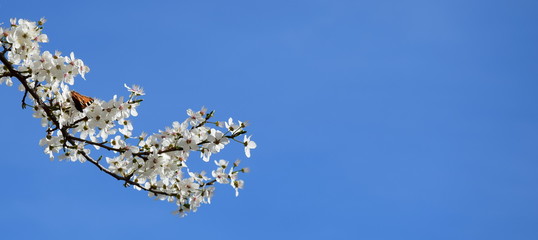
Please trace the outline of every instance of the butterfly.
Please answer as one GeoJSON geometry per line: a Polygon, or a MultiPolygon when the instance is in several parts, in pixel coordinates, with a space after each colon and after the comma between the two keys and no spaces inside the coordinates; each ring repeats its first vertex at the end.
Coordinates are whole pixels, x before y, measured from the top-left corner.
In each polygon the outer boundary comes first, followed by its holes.
{"type": "Polygon", "coordinates": [[[78,111],[83,112],[83,109],[87,107],[92,103],[94,102],[94,100],[93,98],[82,95],[75,91],[70,91],[71,97],[75,105],[75,107],[78,111]]]}

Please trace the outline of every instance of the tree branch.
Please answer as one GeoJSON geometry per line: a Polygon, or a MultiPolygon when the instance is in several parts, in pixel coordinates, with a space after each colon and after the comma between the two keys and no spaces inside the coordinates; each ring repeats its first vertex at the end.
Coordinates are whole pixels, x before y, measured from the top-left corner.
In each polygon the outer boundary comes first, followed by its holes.
{"type": "Polygon", "coordinates": [[[121,153],[125,152],[125,150],[114,148],[107,145],[103,143],[99,143],[88,140],[83,139],[70,135],[69,134],[68,138],[71,139],[82,142],[92,145],[95,145],[111,151],[115,151],[121,153]]]}
{"type": "MultiPolygon", "coordinates": [[[[70,143],[72,147],[76,145],[75,141],[79,141],[90,144],[99,146],[109,150],[120,152],[124,152],[124,150],[113,148],[103,144],[81,139],[71,135],[67,130],[68,125],[61,128],[58,120],[51,110],[40,98],[35,89],[30,87],[27,81],[30,77],[22,75],[21,73],[14,69],[13,65],[9,62],[5,56],[5,52],[10,51],[6,49],[0,53],[0,60],[9,71],[9,76],[14,77],[25,87],[25,94],[29,93],[40,108],[44,110],[48,118],[55,126],[55,128],[60,130],[65,141],[70,143]]],[[[126,177],[118,175],[112,172],[82,151],[77,154],[81,154],[85,159],[93,164],[102,171],[116,179],[124,182],[128,184],[136,186],[146,191],[151,192],[157,195],[162,195],[178,197],[180,193],[169,193],[147,188],[136,182],[130,179],[132,175],[126,177]]]]}

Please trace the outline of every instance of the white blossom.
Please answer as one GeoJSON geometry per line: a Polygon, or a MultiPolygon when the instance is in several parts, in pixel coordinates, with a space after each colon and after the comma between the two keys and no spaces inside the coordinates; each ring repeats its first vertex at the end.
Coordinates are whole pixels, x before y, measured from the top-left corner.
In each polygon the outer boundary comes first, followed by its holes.
{"type": "MultiPolygon", "coordinates": [[[[10,19],[10,27],[4,28],[0,27],[0,43],[7,52],[3,56],[18,74],[25,77],[19,79],[4,65],[0,63],[0,84],[13,85],[14,81],[24,82],[17,88],[22,91],[29,91],[36,94],[24,100],[32,106],[32,116],[41,120],[41,125],[47,129],[46,134],[39,142],[50,159],[85,162],[90,161],[102,170],[138,190],[146,190],[150,197],[175,203],[178,208],[175,213],[183,216],[190,212],[194,212],[203,204],[210,203],[215,191],[214,183],[229,184],[237,192],[244,187],[244,181],[239,179],[239,174],[248,172],[248,167],[238,170],[239,160],[230,165],[227,160],[214,161],[218,168],[211,171],[211,176],[206,176],[206,171],[192,172],[187,165],[192,152],[199,151],[202,162],[209,162],[211,156],[221,151],[232,141],[242,143],[235,139],[245,133],[246,122],[235,121],[231,118],[226,121],[209,121],[214,112],[210,112],[204,107],[197,111],[190,109],[186,110],[188,117],[182,122],[173,122],[171,126],[157,133],[133,135],[135,129],[130,118],[138,116],[137,109],[143,100],[138,98],[145,95],[143,88],[137,85],[128,86],[124,84],[129,94],[127,98],[115,96],[107,101],[92,97],[93,101],[88,101],[83,110],[75,108],[75,101],[70,94],[78,76],[85,78],[90,68],[72,52],[66,57],[60,52],[41,51],[40,44],[48,42],[48,35],[41,33],[46,19],[40,19],[37,23],[22,19],[10,19]],[[212,123],[218,128],[226,127],[224,132],[211,127],[212,123]]],[[[250,150],[256,148],[256,143],[244,134],[245,155],[250,158],[250,150]]]]}
{"type": "Polygon", "coordinates": [[[136,95],[145,95],[145,94],[142,87],[138,86],[139,85],[134,85],[131,87],[127,86],[127,84],[124,84],[124,87],[127,88],[128,91],[131,92],[136,95]]]}
{"type": "Polygon", "coordinates": [[[247,137],[245,134],[243,143],[245,147],[244,150],[247,157],[250,158],[251,154],[250,153],[250,149],[255,149],[257,146],[255,142],[249,139],[253,136],[251,136],[247,137]]]}

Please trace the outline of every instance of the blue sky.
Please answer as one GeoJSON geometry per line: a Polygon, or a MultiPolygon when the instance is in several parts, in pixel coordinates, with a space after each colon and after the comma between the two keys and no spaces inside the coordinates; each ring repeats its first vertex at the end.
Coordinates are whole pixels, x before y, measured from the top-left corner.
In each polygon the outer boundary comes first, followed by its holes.
{"type": "MultiPolygon", "coordinates": [[[[146,194],[122,187],[120,183],[88,164],[49,161],[37,143],[45,133],[29,110],[20,110],[21,92],[4,86],[0,88],[2,169],[4,179],[0,201],[0,239],[80,239],[142,238],[300,239],[538,239],[538,80],[538,3],[534,1],[347,1],[343,0],[273,1],[68,1],[1,1],[2,21],[9,24],[9,17],[37,20],[44,15],[48,20],[45,30],[51,40],[43,49],[73,52],[92,68],[85,81],[78,79],[74,89],[99,99],[109,99],[115,94],[126,95],[122,83],[143,85],[147,94],[134,123],[137,131],[154,132],[186,117],[185,109],[205,106],[216,111],[216,118],[250,120],[253,138],[259,146],[245,162],[253,171],[245,176],[246,186],[237,199],[230,187],[218,188],[213,203],[182,219],[171,214],[175,205],[149,199],[146,194]]],[[[232,160],[241,155],[242,149],[231,146],[219,156],[232,160]]]]}

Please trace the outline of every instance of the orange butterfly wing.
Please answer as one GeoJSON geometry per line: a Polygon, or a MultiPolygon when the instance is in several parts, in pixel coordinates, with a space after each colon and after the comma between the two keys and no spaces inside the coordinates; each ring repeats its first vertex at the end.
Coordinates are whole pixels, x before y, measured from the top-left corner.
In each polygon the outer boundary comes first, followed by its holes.
{"type": "Polygon", "coordinates": [[[93,98],[82,95],[75,91],[72,91],[70,92],[72,100],[74,101],[75,107],[78,111],[83,112],[83,109],[90,105],[94,100],[93,98]]]}

